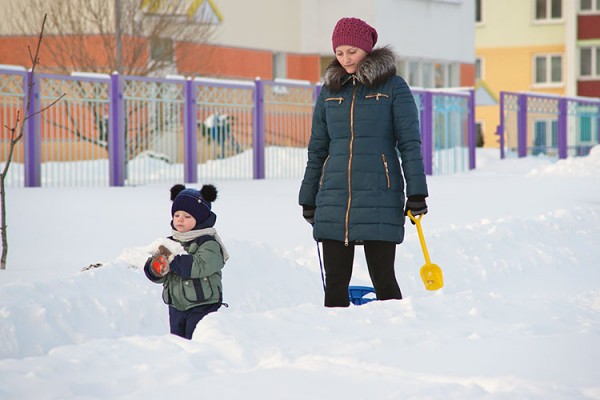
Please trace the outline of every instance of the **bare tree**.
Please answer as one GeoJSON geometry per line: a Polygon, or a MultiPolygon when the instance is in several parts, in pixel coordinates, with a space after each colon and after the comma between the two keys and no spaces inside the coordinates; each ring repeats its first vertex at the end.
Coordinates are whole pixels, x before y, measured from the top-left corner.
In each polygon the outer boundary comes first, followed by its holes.
{"type": "Polygon", "coordinates": [[[207,52],[176,52],[178,43],[188,42],[198,44],[208,43],[218,25],[204,16],[195,4],[201,4],[190,0],[22,0],[11,3],[15,18],[11,18],[14,31],[24,35],[31,35],[41,14],[48,14],[47,39],[45,45],[48,61],[44,64],[53,65],[53,72],[68,74],[74,71],[109,73],[116,71],[129,75],[148,76],[174,72],[174,59],[183,64],[188,60],[211,57],[207,52]]]}
{"type": "Polygon", "coordinates": [[[46,21],[46,15],[44,15],[41,28],[34,53],[32,53],[31,48],[28,47],[31,64],[31,77],[27,89],[25,105],[22,122],[20,116],[20,112],[18,111],[13,127],[5,126],[4,128],[10,132],[9,152],[4,166],[0,175],[0,200],[1,227],[2,253],[0,259],[0,269],[6,269],[8,246],[6,216],[6,201],[5,182],[12,159],[16,145],[23,138],[25,122],[29,119],[51,107],[59,101],[64,95],[59,97],[43,109],[30,113],[30,105],[32,97],[34,81],[33,77],[36,69],[39,63],[39,57],[46,21]]]}
{"type": "MultiPolygon", "coordinates": [[[[154,76],[177,72],[175,61],[181,65],[191,64],[198,65],[200,60],[210,58],[210,51],[178,51],[179,44],[204,44],[209,41],[217,27],[216,21],[209,19],[197,5],[209,3],[189,0],[13,0],[11,9],[16,17],[11,19],[14,25],[13,30],[29,36],[34,30],[35,22],[41,12],[48,13],[48,25],[44,48],[45,71],[66,74],[75,72],[111,73],[115,71],[125,75],[154,76]]],[[[132,142],[126,142],[127,155],[126,162],[145,150],[166,127],[148,119],[135,125],[127,123],[136,115],[149,115],[148,107],[154,107],[146,103],[138,103],[127,109],[125,117],[125,137],[132,142]]],[[[95,130],[81,131],[70,108],[65,108],[66,119],[61,121],[49,121],[56,129],[68,132],[79,140],[92,143],[104,149],[108,149],[106,115],[98,113],[91,101],[86,107],[94,121],[95,130]]],[[[77,82],[80,93],[88,93],[91,89],[82,82],[77,82]]]]}

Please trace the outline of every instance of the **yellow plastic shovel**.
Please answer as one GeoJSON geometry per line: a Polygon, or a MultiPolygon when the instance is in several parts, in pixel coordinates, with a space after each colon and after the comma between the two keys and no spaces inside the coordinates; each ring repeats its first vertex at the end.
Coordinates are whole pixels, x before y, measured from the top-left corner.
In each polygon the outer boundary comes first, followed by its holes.
{"type": "Polygon", "coordinates": [[[425,265],[422,266],[420,270],[420,275],[427,290],[437,290],[443,287],[443,276],[441,268],[437,265],[431,263],[422,231],[420,219],[422,218],[424,214],[420,214],[415,218],[409,210],[407,216],[415,223],[419,237],[425,260],[425,265]]]}

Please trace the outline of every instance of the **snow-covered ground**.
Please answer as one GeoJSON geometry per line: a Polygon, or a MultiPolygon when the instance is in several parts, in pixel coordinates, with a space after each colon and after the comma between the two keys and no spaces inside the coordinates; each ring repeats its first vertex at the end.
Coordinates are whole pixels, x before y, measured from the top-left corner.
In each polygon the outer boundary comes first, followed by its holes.
{"type": "MultiPolygon", "coordinates": [[[[551,163],[533,158],[500,161],[496,150],[478,150],[478,169],[467,173],[429,178],[429,213],[421,220],[431,259],[444,270],[445,287],[433,293],[425,290],[418,273],[424,261],[416,231],[409,223],[405,242],[397,248],[396,273],[405,297],[403,301],[374,302],[345,309],[327,309],[322,306],[322,284],[316,245],[296,203],[300,180],[283,180],[200,182],[217,184],[219,196],[213,207],[218,216],[217,228],[231,256],[224,271],[225,301],[230,305],[202,320],[191,342],[168,334],[167,306],[161,302],[161,287],[148,281],[141,270],[150,243],[169,234],[169,185],[114,188],[9,189],[7,195],[9,246],[8,269],[0,272],[0,399],[160,399],[164,398],[247,399],[600,399],[600,146],[587,157],[551,163]],[[82,270],[94,263],[102,263],[102,267],[82,270]]],[[[371,286],[361,250],[356,255],[353,284],[371,286]]]]}

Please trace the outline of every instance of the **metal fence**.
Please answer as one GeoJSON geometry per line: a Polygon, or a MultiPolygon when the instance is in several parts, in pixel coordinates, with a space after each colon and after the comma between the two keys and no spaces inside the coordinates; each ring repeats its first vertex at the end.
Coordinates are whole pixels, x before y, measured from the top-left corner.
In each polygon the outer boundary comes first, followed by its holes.
{"type": "Polygon", "coordinates": [[[423,149],[426,173],[430,175],[442,175],[465,171],[476,168],[475,149],[474,94],[473,90],[459,90],[455,91],[445,90],[412,90],[419,110],[423,142],[423,149]]]}
{"type": "MultiPolygon", "coordinates": [[[[306,149],[310,135],[313,108],[320,86],[294,81],[243,81],[212,79],[156,78],[110,75],[79,74],[71,76],[36,74],[29,112],[33,117],[26,121],[24,140],[17,145],[6,186],[18,187],[59,186],[115,186],[181,182],[193,183],[215,179],[301,178],[306,164],[306,149]],[[63,94],[59,102],[44,110],[63,94]]],[[[420,113],[424,156],[427,174],[442,174],[458,172],[475,167],[473,92],[450,92],[413,90],[420,113]]],[[[0,126],[13,126],[18,109],[22,116],[32,75],[27,71],[0,67],[0,126]]],[[[10,138],[6,129],[0,132],[0,166],[7,160],[10,138]]]]}
{"type": "MultiPolygon", "coordinates": [[[[15,135],[19,133],[24,113],[24,101],[28,86],[27,73],[23,70],[4,69],[0,71],[0,165],[3,169],[10,150],[10,142],[13,138],[10,129],[17,128],[15,135]]],[[[26,140],[21,140],[14,148],[13,163],[8,171],[5,181],[6,186],[13,187],[24,186],[24,177],[23,146],[26,140]]]]}
{"type": "Polygon", "coordinates": [[[497,130],[500,140],[501,158],[510,158],[532,156],[543,157],[553,160],[562,159],[572,156],[586,156],[592,147],[600,143],[600,99],[577,97],[564,97],[534,93],[523,93],[501,92],[500,99],[500,123],[497,130]]]}

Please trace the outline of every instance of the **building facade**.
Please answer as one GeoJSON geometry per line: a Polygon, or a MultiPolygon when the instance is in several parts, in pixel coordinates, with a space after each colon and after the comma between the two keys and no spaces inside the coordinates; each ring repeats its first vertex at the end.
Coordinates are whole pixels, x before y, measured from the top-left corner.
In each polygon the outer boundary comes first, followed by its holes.
{"type": "MultiPolygon", "coordinates": [[[[176,3],[185,5],[173,23],[175,27],[187,24],[211,25],[212,31],[209,39],[195,41],[192,36],[184,40],[177,40],[176,29],[164,30],[164,34],[145,38],[142,34],[133,35],[124,28],[122,50],[125,57],[133,52],[131,42],[141,43],[146,50],[136,57],[135,62],[144,63],[156,58],[166,59],[166,66],[154,72],[198,76],[244,79],[272,79],[277,78],[319,81],[324,70],[333,58],[331,46],[331,32],[338,18],[349,16],[359,17],[374,26],[379,32],[379,45],[390,45],[398,55],[398,70],[412,86],[425,88],[440,87],[473,86],[475,73],[474,36],[472,21],[475,6],[471,0],[254,0],[188,0],[176,3]]],[[[81,32],[60,32],[61,36],[83,37],[88,41],[68,44],[64,48],[87,48],[88,53],[98,52],[89,72],[110,72],[110,55],[100,54],[103,47],[97,43],[114,41],[115,33],[116,4],[123,8],[138,7],[137,23],[171,12],[171,0],[81,0],[76,3],[84,8],[86,4],[102,5],[108,11],[103,33],[93,25],[81,28],[81,32]]],[[[0,17],[0,64],[14,64],[28,66],[26,44],[37,38],[39,26],[31,25],[28,33],[11,23],[13,12],[5,12],[0,17]]],[[[30,7],[38,0],[0,0],[0,8],[7,10],[30,7]]],[[[56,39],[57,31],[50,29],[45,35],[45,44],[50,47],[56,39]]],[[[50,21],[55,18],[50,7],[48,17],[50,21]]],[[[45,63],[57,62],[45,56],[45,63]]],[[[73,0],[54,0],[56,4],[73,0]]],[[[110,49],[119,47],[114,43],[110,49]]],[[[53,65],[46,65],[51,71],[53,65]]]]}
{"type": "MultiPolygon", "coordinates": [[[[475,0],[476,64],[476,80],[490,90],[493,96],[498,97],[501,91],[524,92],[537,92],[565,96],[577,96],[600,97],[600,0],[475,0]]],[[[482,132],[485,147],[498,147],[496,128],[499,122],[499,111],[497,105],[478,106],[476,111],[478,127],[482,132]]]]}

